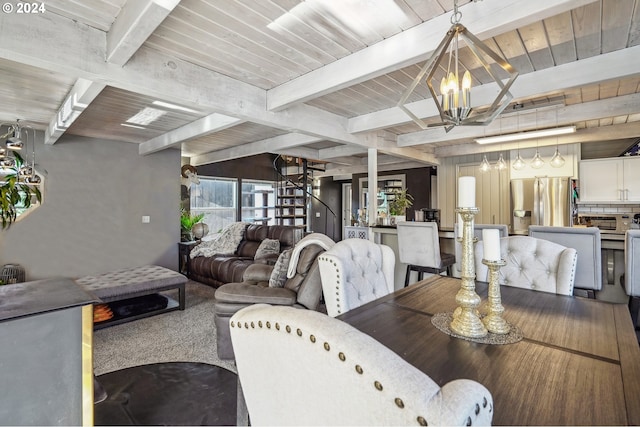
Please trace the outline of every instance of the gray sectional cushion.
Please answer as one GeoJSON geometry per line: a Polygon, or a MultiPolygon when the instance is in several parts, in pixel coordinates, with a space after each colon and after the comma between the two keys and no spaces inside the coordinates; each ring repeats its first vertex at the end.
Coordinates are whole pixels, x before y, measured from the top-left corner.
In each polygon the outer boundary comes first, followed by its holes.
{"type": "Polygon", "coordinates": [[[269,281],[269,287],[274,287],[278,288],[283,287],[287,279],[287,272],[292,252],[292,249],[287,249],[279,256],[273,268],[269,281]]]}
{"type": "Polygon", "coordinates": [[[260,244],[255,254],[254,259],[257,260],[265,258],[271,255],[280,253],[280,241],[275,239],[264,239],[260,244]]]}

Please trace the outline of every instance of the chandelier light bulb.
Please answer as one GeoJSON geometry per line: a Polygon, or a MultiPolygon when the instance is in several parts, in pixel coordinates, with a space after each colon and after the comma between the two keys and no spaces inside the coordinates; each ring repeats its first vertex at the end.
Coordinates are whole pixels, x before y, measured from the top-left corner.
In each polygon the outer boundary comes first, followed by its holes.
{"type": "Polygon", "coordinates": [[[503,157],[502,153],[501,152],[498,160],[495,166],[497,170],[503,170],[507,168],[507,165],[503,157]]]}

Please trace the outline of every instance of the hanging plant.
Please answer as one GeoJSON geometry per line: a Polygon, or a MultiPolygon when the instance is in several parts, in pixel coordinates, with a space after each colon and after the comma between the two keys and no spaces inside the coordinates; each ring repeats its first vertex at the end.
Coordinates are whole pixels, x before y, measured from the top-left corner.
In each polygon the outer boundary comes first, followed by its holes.
{"type": "Polygon", "coordinates": [[[13,166],[3,171],[9,171],[0,180],[0,215],[2,223],[2,229],[8,229],[17,218],[19,210],[29,208],[32,202],[34,195],[38,202],[41,202],[42,196],[38,187],[34,185],[30,185],[23,180],[24,177],[18,174],[23,164],[23,158],[16,152],[12,152],[13,156],[15,160],[13,166]]]}

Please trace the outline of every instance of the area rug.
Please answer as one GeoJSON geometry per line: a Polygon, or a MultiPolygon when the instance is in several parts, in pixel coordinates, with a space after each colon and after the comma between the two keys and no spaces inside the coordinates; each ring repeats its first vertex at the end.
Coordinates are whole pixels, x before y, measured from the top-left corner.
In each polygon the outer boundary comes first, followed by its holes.
{"type": "Polygon", "coordinates": [[[208,425],[236,425],[237,375],[228,370],[211,364],[187,362],[170,362],[145,365],[127,368],[98,376],[98,380],[108,394],[108,399],[94,406],[94,425],[208,425]]]}
{"type": "MultiPolygon", "coordinates": [[[[227,361],[223,361],[218,358],[216,347],[216,330],[214,320],[214,288],[194,281],[190,281],[185,284],[186,300],[186,309],[182,311],[178,310],[102,329],[94,332],[94,373],[98,375],[135,366],[166,362],[197,362],[220,366],[237,373],[234,363],[227,361]]],[[[170,291],[165,294],[177,299],[177,291],[170,291]]]]}

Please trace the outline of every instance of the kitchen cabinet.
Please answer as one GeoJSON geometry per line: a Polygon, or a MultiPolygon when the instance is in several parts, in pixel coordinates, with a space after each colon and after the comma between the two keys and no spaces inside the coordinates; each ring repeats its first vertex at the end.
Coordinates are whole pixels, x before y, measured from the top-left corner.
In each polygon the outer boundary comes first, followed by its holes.
{"type": "Polygon", "coordinates": [[[621,157],[613,158],[586,160],[581,161],[579,167],[580,193],[580,202],[617,202],[640,201],[640,191],[637,184],[640,180],[640,157],[621,157]]]}

